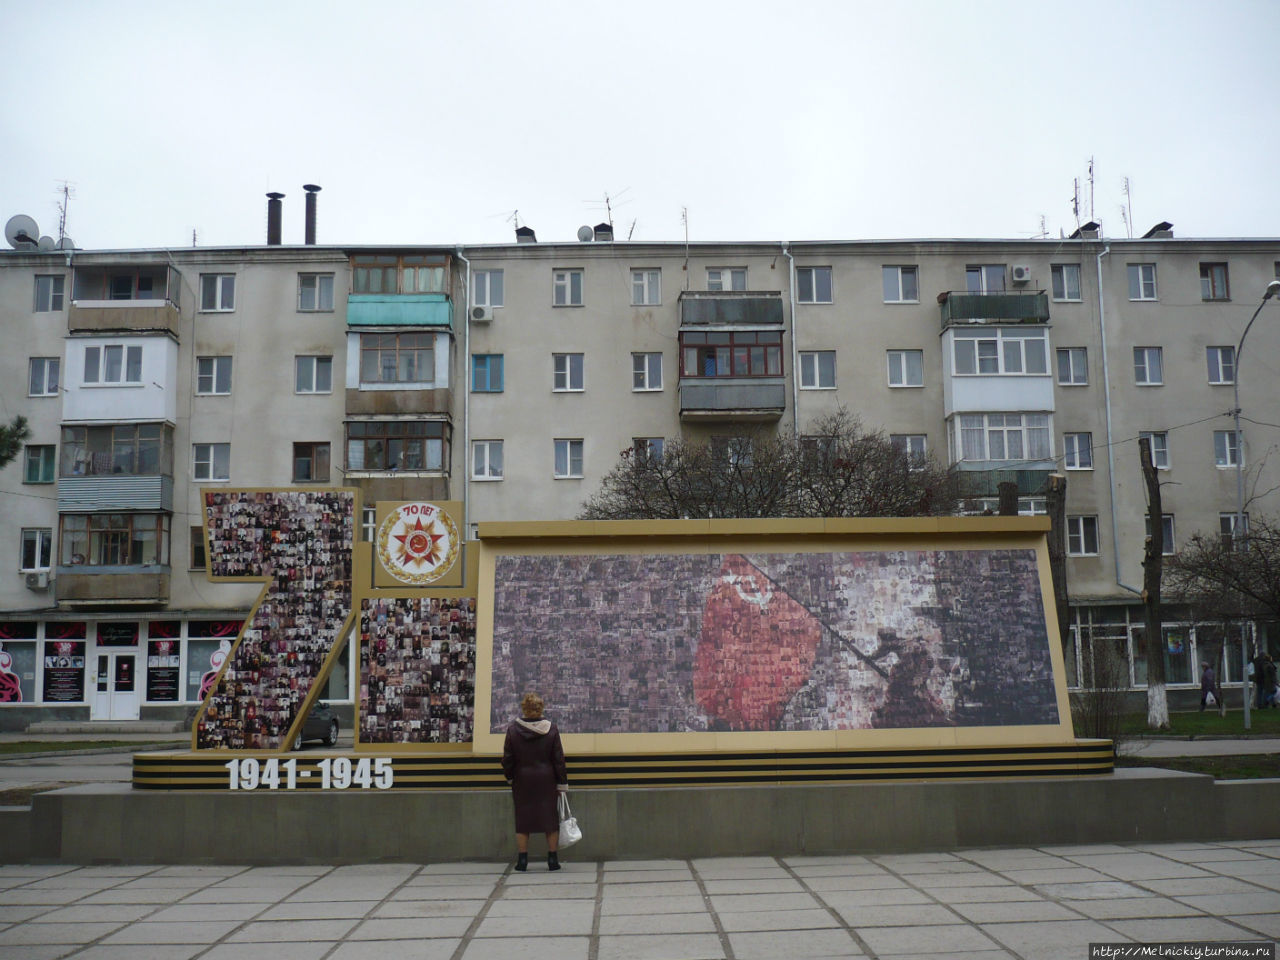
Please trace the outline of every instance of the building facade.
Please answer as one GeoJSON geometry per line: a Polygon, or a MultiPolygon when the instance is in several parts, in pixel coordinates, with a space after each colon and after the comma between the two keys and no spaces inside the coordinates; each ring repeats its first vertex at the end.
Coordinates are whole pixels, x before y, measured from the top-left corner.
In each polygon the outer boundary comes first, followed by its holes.
{"type": "MultiPolygon", "coordinates": [[[[1167,553],[1196,532],[1231,532],[1241,463],[1250,513],[1274,515],[1280,507],[1275,449],[1280,435],[1280,322],[1264,313],[1243,352],[1241,445],[1231,429],[1238,341],[1269,281],[1280,275],[1280,240],[1182,240],[1163,224],[1142,240],[1103,239],[1087,227],[1071,239],[696,243],[620,243],[604,225],[575,242],[538,242],[526,228],[518,243],[469,247],[265,246],[238,248],[0,253],[0,415],[28,417],[31,433],[20,456],[0,472],[0,550],[12,558],[0,577],[0,726],[14,729],[39,716],[99,719],[187,715],[258,593],[257,586],[209,581],[200,533],[202,487],[359,486],[369,515],[377,499],[462,500],[470,533],[484,520],[573,519],[626,448],[658,452],[669,438],[707,440],[741,456],[759,431],[806,433],[814,419],[844,408],[915,455],[931,456],[963,473],[967,512],[994,508],[998,482],[1017,482],[1024,512],[1043,512],[1046,476],[1067,476],[1067,573],[1075,648],[1068,655],[1069,683],[1078,686],[1081,645],[1105,643],[1124,654],[1133,687],[1146,683],[1139,596],[1147,512],[1137,439],[1149,435],[1161,479],[1167,553]]],[[[1190,623],[1170,609],[1165,627],[1169,684],[1192,691],[1200,657],[1222,639],[1220,626],[1190,623]]],[[[351,702],[350,666],[331,678],[330,699],[351,702]]],[[[1280,629],[1257,624],[1259,643],[1277,653],[1280,629]]]]}

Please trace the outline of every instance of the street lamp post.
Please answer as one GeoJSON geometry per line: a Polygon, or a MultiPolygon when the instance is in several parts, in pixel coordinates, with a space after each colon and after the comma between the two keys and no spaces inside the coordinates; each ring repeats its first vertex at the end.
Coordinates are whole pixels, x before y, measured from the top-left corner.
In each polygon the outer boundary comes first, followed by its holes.
{"type": "MultiPolygon", "coordinates": [[[[1243,536],[1244,512],[1243,483],[1243,443],[1240,425],[1239,383],[1243,344],[1250,329],[1268,300],[1280,293],[1280,278],[1269,283],[1260,303],[1242,333],[1234,354],[1233,391],[1233,411],[1237,497],[1237,505],[1233,533],[1233,545],[1237,551],[1241,548],[1243,536]]],[[[1247,625],[1242,616],[1240,626],[1242,661],[1243,719],[1245,730],[1251,729],[1248,671],[1247,625]]]]}

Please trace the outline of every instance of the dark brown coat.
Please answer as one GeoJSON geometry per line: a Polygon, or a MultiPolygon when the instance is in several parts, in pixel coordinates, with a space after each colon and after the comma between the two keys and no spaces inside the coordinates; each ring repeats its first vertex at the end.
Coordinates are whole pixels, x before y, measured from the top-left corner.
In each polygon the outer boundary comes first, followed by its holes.
{"type": "Polygon", "coordinates": [[[516,832],[524,834],[558,832],[559,818],[557,807],[557,784],[567,784],[566,762],[558,730],[553,723],[547,733],[539,734],[516,722],[512,722],[507,728],[502,764],[504,775],[512,785],[516,832]]]}

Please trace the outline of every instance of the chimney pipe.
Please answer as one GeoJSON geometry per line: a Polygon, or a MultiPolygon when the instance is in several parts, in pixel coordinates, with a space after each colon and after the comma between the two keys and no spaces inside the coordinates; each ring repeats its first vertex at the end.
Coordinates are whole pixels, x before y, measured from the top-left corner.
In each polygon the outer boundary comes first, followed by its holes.
{"type": "Polygon", "coordinates": [[[282,225],[282,200],[286,194],[275,192],[270,192],[266,194],[268,198],[267,223],[267,245],[281,245],[282,225]]]}
{"type": "Polygon", "coordinates": [[[303,188],[306,192],[305,205],[305,245],[316,245],[316,208],[317,201],[316,194],[321,190],[320,186],[313,184],[304,184],[303,188]]]}

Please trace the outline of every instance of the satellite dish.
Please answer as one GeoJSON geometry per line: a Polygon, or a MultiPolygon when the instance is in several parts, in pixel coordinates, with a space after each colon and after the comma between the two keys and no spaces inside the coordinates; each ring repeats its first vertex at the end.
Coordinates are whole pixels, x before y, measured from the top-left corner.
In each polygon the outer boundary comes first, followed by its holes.
{"type": "Polygon", "coordinates": [[[7,221],[5,228],[5,239],[14,249],[27,249],[36,245],[39,234],[39,227],[31,217],[19,214],[12,217],[7,221]],[[18,239],[21,234],[24,239],[18,239]]]}
{"type": "Polygon", "coordinates": [[[68,236],[64,236],[57,244],[57,249],[62,250],[72,250],[76,249],[73,239],[68,236]]]}
{"type": "Polygon", "coordinates": [[[45,236],[41,236],[38,241],[38,249],[43,252],[55,251],[56,243],[51,236],[45,236]]]}
{"type": "Polygon", "coordinates": [[[584,225],[577,230],[577,239],[582,242],[587,242],[592,240],[594,236],[594,231],[592,227],[584,225]]]}

